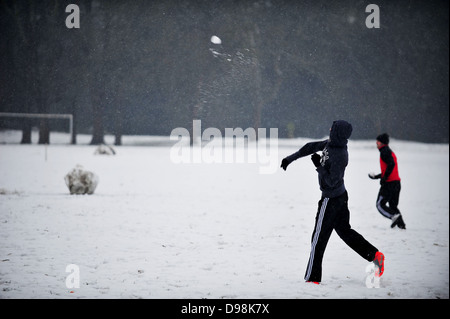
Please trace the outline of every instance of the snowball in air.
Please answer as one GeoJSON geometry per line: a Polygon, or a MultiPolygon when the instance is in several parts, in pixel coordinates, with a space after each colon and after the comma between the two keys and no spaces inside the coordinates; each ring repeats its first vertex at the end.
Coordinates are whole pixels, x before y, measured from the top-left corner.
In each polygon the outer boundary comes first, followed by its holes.
{"type": "Polygon", "coordinates": [[[214,44],[221,44],[222,42],[220,38],[214,35],[212,36],[210,41],[214,44]]]}

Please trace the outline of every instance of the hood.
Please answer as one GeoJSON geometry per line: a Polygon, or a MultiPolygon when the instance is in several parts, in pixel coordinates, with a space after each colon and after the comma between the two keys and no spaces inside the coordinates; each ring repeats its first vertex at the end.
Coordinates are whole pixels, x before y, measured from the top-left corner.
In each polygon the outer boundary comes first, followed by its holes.
{"type": "Polygon", "coordinates": [[[338,120],[333,122],[330,132],[330,145],[335,146],[342,147],[347,145],[348,139],[351,135],[352,131],[352,125],[349,123],[343,120],[338,120]]]}

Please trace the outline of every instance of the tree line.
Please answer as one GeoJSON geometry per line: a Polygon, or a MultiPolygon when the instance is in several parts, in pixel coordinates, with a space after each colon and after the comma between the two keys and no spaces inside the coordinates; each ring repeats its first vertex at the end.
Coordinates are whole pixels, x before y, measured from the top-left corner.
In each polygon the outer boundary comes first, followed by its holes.
{"type": "MultiPolygon", "coordinates": [[[[91,144],[102,144],[106,133],[115,135],[115,144],[120,145],[122,135],[168,135],[176,127],[191,128],[193,119],[201,119],[204,127],[278,128],[280,137],[324,137],[333,119],[344,118],[354,125],[353,138],[372,138],[386,131],[396,138],[429,142],[448,142],[448,1],[378,1],[380,12],[380,29],[370,29],[365,25],[367,1],[295,1],[255,0],[251,1],[187,0],[148,1],[90,0],[76,1],[80,11],[80,28],[68,28],[66,7],[75,1],[58,0],[32,1],[0,0],[1,59],[0,92],[0,112],[43,113],[68,113],[74,115],[75,133],[92,133],[91,144]],[[212,36],[220,37],[221,43],[210,42],[212,36]]],[[[39,126],[39,143],[49,143],[50,130],[61,129],[61,124],[43,119],[6,121],[0,118],[0,127],[21,127],[23,143],[31,143],[31,127],[39,126]]]]}

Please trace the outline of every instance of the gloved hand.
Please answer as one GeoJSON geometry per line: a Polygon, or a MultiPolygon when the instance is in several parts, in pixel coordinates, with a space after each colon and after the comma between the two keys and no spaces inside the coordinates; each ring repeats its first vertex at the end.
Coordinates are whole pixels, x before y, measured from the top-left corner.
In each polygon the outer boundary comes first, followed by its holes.
{"type": "Polygon", "coordinates": [[[375,175],[376,174],[372,172],[368,174],[369,178],[373,179],[377,179],[381,178],[381,174],[375,175]]]}
{"type": "Polygon", "coordinates": [[[321,160],[321,156],[316,153],[315,153],[311,155],[311,159],[313,163],[316,166],[314,167],[319,167],[321,165],[320,160],[321,160]]]}
{"type": "Polygon", "coordinates": [[[280,167],[284,169],[282,170],[285,170],[286,172],[287,167],[291,162],[288,158],[284,158],[281,163],[280,167]]]}

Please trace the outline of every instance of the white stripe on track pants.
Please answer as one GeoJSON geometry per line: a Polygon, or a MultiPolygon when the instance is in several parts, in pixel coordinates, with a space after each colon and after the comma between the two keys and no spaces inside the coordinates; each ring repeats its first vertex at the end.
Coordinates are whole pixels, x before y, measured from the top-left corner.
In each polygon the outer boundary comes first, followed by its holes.
{"type": "MultiPolygon", "coordinates": [[[[371,244],[362,236],[359,233],[352,229],[349,223],[350,215],[348,208],[348,194],[346,192],[339,196],[334,198],[323,198],[319,201],[314,230],[312,235],[311,246],[311,250],[305,276],[305,281],[310,281],[321,282],[322,276],[322,262],[324,253],[329,239],[333,230],[333,228],[343,241],[363,258],[372,262],[378,249],[371,244]]],[[[344,268],[345,262],[342,263],[344,268]]]]}

